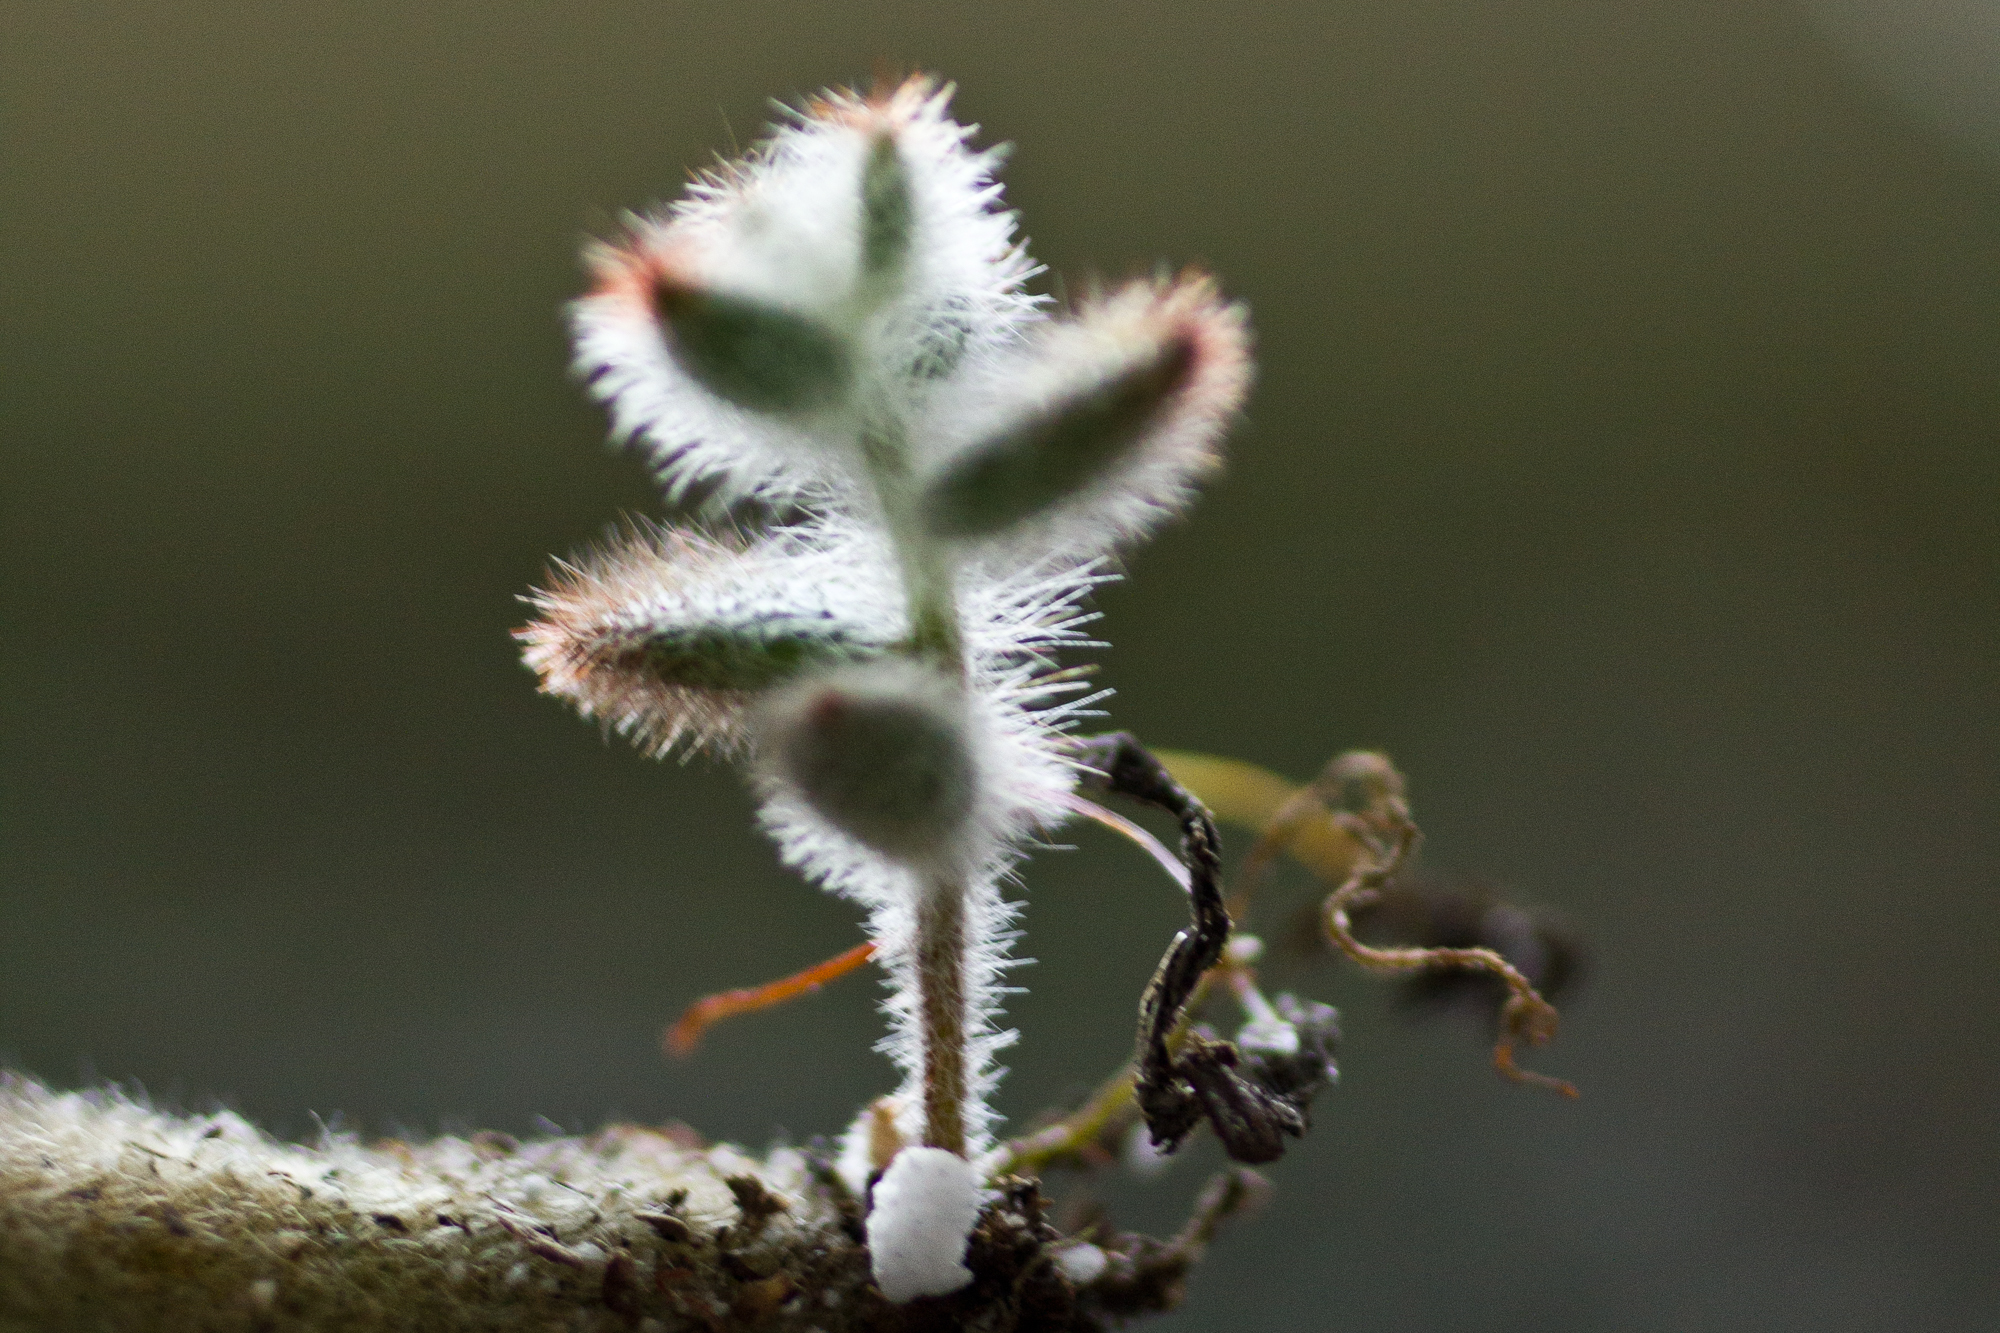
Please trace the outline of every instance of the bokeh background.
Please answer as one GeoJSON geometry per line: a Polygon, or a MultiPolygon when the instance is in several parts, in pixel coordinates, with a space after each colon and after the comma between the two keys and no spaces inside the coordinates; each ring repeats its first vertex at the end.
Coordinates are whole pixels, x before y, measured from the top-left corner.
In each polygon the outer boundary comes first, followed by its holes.
{"type": "MultiPolygon", "coordinates": [[[[688,1063],[659,1055],[659,1028],[696,994],[777,974],[856,941],[854,913],[778,869],[730,772],[647,762],[535,694],[507,636],[546,560],[657,502],[567,377],[559,305],[578,289],[577,243],[760,129],[769,103],[900,64],[958,79],[960,114],[1019,146],[1005,177],[1039,256],[1069,280],[1201,261],[1254,308],[1263,373],[1227,479],[1101,598],[1115,720],[1160,744],[1230,753],[1303,778],[1338,748],[1385,746],[1410,773],[1430,861],[1562,914],[1591,945],[1591,976],[1541,1065],[1584,1086],[1576,1105],[1499,1083],[1476,1023],[1410,1021],[1379,985],[1329,966],[1285,979],[1345,1008],[1344,1074],[1262,1215],[1229,1231],[1165,1330],[1979,1330],[2000,1318],[2000,986],[1994,982],[2000,533],[2000,19],[1984,4],[1869,0],[1346,0],[1338,3],[746,4],[183,1],[7,5],[0,51],[0,396],[5,565],[0,577],[0,1059],[63,1084],[115,1080],[187,1106],[222,1099],[289,1135],[335,1120],[368,1133],[674,1118],[752,1145],[834,1131],[887,1081],[869,980],[722,1030],[688,1063]]],[[[1021,1040],[1002,1102],[1017,1123],[1080,1092],[1128,1049],[1134,1001],[1181,909],[1140,856],[1089,830],[1030,866],[1021,1040]]],[[[1201,1160],[1109,1195],[1120,1221],[1170,1229],[1201,1178],[1201,1160]]]]}

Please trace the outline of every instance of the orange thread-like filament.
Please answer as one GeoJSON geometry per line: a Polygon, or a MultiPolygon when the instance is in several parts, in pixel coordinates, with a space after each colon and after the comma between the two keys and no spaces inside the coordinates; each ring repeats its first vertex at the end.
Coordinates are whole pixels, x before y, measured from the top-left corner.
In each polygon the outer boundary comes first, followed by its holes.
{"type": "Polygon", "coordinates": [[[838,955],[789,976],[759,986],[729,990],[704,997],[688,1007],[665,1035],[664,1048],[674,1056],[686,1056],[696,1048],[707,1028],[721,1019],[767,1008],[808,993],[856,969],[874,956],[874,942],[865,942],[838,955]]]}

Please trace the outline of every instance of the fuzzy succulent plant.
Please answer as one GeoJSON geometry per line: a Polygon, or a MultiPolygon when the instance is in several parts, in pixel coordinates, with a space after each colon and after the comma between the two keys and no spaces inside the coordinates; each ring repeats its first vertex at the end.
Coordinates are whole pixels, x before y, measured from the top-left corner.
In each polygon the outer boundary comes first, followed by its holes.
{"type": "Polygon", "coordinates": [[[850,1179],[887,1169],[869,1222],[879,1281],[894,1296],[937,1294],[967,1280],[959,1260],[992,1149],[1000,987],[1014,914],[1001,889],[1029,844],[1069,816],[1081,761],[1064,731],[1096,697],[1057,652],[1084,645],[1082,597],[1113,574],[1116,553],[1187,504],[1243,400],[1251,375],[1245,314],[1201,274],[1129,282],[1058,313],[1025,286],[1035,274],[993,180],[999,153],[967,146],[972,130],[948,118],[949,89],[918,77],[876,95],[829,94],[811,102],[745,158],[697,179],[683,200],[590,252],[594,288],[571,309],[578,372],[693,520],[632,531],[610,548],[559,569],[520,636],[544,689],[656,754],[703,751],[747,760],[766,828],[803,876],[860,904],[893,987],[887,1048],[906,1080],[849,1138],[850,1179]]]}

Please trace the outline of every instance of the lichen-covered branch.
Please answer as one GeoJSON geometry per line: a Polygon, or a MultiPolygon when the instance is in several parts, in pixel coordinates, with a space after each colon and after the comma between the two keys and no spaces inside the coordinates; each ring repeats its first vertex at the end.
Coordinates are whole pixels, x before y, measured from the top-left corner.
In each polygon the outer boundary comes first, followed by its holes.
{"type": "Polygon", "coordinates": [[[493,1132],[414,1145],[331,1136],[316,1148],[276,1142],[233,1113],[169,1116],[112,1092],[57,1093],[21,1076],[0,1073],[0,1333],[236,1333],[368,1333],[379,1330],[765,1333],[1096,1333],[1106,1322],[1169,1309],[1216,1222],[1242,1208],[1252,1177],[1237,1172],[1226,1195],[1205,1194],[1185,1235],[1167,1243],[1124,1234],[1089,1244],[1061,1236],[1044,1217],[1044,1201],[1034,1181],[1005,1176],[980,1214],[964,1256],[972,1281],[953,1293],[892,1304],[872,1279],[861,1204],[815,1154],[781,1147],[760,1160],[728,1146],[703,1146],[683,1128],[615,1125],[590,1136],[524,1142],[493,1132]]]}
{"type": "Polygon", "coordinates": [[[860,1329],[881,1327],[882,1299],[868,1290],[868,1261],[852,1230],[853,1203],[795,1150],[757,1160],[728,1147],[701,1148],[684,1132],[618,1125],[591,1136],[522,1143],[501,1134],[366,1146],[336,1136],[314,1149],[275,1142],[233,1113],[169,1117],[111,1093],[55,1093],[19,1076],[0,1076],[0,1330],[263,1330],[482,1329],[860,1329]]]}

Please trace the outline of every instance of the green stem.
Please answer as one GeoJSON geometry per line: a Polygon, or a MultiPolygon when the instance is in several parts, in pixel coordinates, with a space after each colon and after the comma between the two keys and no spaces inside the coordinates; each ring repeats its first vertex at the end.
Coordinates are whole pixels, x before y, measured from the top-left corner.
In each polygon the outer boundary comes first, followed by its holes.
{"type": "Polygon", "coordinates": [[[909,609],[910,625],[909,652],[960,678],[965,669],[962,637],[956,602],[954,569],[947,550],[926,532],[918,508],[918,491],[910,469],[906,443],[899,433],[877,428],[866,432],[861,443],[863,456],[890,534],[909,609]]]}

